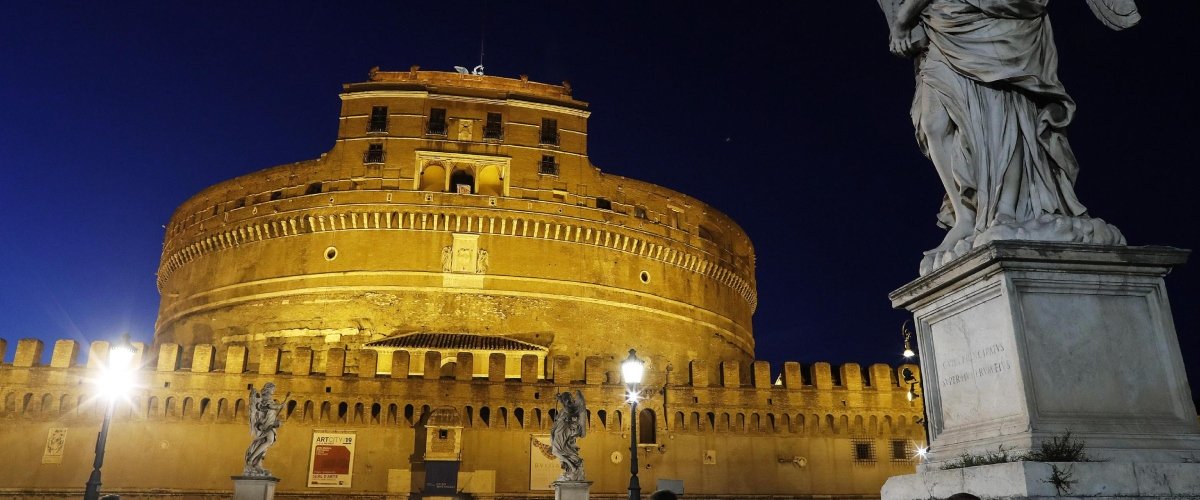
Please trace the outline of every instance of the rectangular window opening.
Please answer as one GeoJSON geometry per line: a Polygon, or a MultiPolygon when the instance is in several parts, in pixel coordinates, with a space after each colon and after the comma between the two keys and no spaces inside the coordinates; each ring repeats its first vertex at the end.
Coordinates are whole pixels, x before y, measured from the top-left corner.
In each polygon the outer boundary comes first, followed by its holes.
{"type": "Polygon", "coordinates": [[[281,199],[282,195],[282,191],[278,190],[277,191],[273,191],[270,195],[270,200],[273,201],[281,199]]]}
{"type": "Polygon", "coordinates": [[[364,158],[363,160],[364,164],[380,164],[384,162],[384,153],[383,144],[377,144],[369,144],[367,150],[364,154],[364,158]]]}
{"type": "Polygon", "coordinates": [[[559,175],[559,167],[553,155],[543,155],[539,167],[539,174],[546,175],[559,175]]]}
{"type": "Polygon", "coordinates": [[[891,440],[891,457],[893,461],[908,461],[912,454],[909,452],[908,441],[904,440],[891,440]]]}
{"type": "Polygon", "coordinates": [[[606,210],[612,210],[612,205],[611,201],[605,198],[596,198],[596,208],[606,210]]]}
{"type": "Polygon", "coordinates": [[[486,122],[484,128],[484,139],[501,140],[503,135],[502,115],[499,113],[492,113],[488,112],[486,122]]]}
{"type": "Polygon", "coordinates": [[[427,134],[434,135],[446,135],[447,131],[446,110],[443,108],[431,108],[430,111],[427,127],[427,134]]]}
{"type": "Polygon", "coordinates": [[[386,132],[388,127],[388,108],[385,106],[373,106],[368,126],[368,132],[386,132]]]}
{"type": "Polygon", "coordinates": [[[549,145],[559,145],[559,136],[557,126],[557,120],[555,119],[544,118],[542,121],[540,133],[540,144],[549,145]]]}
{"type": "Polygon", "coordinates": [[[857,463],[873,463],[875,460],[875,446],[873,441],[868,439],[856,439],[852,441],[853,460],[857,463]]]}
{"type": "Polygon", "coordinates": [[[307,195],[318,194],[322,192],[322,183],[318,182],[317,183],[313,183],[309,185],[306,189],[305,194],[307,195]]]}

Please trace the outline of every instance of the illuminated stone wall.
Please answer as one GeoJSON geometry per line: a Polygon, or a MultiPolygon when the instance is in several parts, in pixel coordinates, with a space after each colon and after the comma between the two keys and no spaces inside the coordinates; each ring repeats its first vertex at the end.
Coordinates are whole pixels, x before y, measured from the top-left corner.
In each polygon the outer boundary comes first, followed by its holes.
{"type": "MultiPolygon", "coordinates": [[[[281,498],[344,493],[360,498],[405,498],[420,485],[426,417],[431,409],[450,408],[463,423],[461,485],[469,484],[475,498],[549,497],[552,492],[529,490],[529,437],[549,433],[556,392],[581,389],[589,405],[589,435],[579,442],[595,498],[621,498],[628,483],[629,407],[623,401],[624,386],[611,379],[618,366],[592,357],[573,370],[568,357],[555,358],[542,373],[527,370],[518,378],[507,376],[502,355],[494,355],[487,376],[472,375],[464,362],[446,374],[399,375],[414,357],[404,350],[392,353],[388,376],[375,369],[346,370],[341,360],[361,360],[360,366],[377,366],[379,357],[375,350],[345,351],[334,347],[328,371],[258,373],[240,371],[245,353],[234,348],[223,363],[230,371],[212,371],[211,345],[189,348],[193,364],[176,367],[185,352],[176,345],[163,345],[157,357],[138,373],[139,388],[119,408],[112,428],[104,471],[104,491],[125,493],[124,498],[149,498],[158,495],[227,497],[249,439],[246,411],[248,386],[276,382],[278,399],[290,393],[278,444],[268,454],[265,466],[281,478],[281,498]],[[351,489],[335,490],[305,487],[309,447],[313,430],[352,431],[358,436],[351,489]]],[[[718,366],[721,378],[707,379],[705,363],[698,360],[693,366],[673,369],[668,377],[663,366],[648,365],[649,383],[639,424],[652,423],[654,438],[639,447],[640,477],[648,492],[659,478],[684,480],[689,496],[715,498],[836,496],[840,498],[875,497],[887,476],[913,472],[913,460],[892,458],[892,443],[901,441],[907,454],[923,442],[919,404],[907,401],[907,388],[895,383],[902,367],[843,365],[786,363],[778,372],[762,361],[746,366],[731,361],[718,366]],[[857,445],[871,447],[869,459],[856,458],[857,445]],[[740,383],[740,371],[751,373],[750,383],[740,383]]],[[[43,498],[76,497],[87,478],[103,407],[90,401],[96,389],[87,381],[98,376],[108,344],[96,342],[86,367],[81,347],[70,339],[55,343],[51,366],[29,366],[40,341],[21,340],[10,364],[0,365],[1,438],[6,444],[5,468],[0,469],[0,498],[17,498],[37,492],[43,498]],[[60,463],[42,463],[49,431],[67,428],[67,439],[60,463]]],[[[439,367],[438,355],[425,355],[429,367],[439,367]]],[[[536,367],[536,356],[526,356],[525,365],[536,367]]],[[[257,363],[270,368],[272,359],[257,363]]]]}

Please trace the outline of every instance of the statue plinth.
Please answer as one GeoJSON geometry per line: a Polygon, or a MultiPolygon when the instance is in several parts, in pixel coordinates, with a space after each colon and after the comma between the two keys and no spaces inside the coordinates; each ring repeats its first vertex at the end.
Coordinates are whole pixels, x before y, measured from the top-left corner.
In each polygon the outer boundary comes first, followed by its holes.
{"type": "Polygon", "coordinates": [[[272,476],[231,476],[234,483],[234,491],[233,500],[273,500],[276,486],[280,479],[272,476]]]}
{"type": "Polygon", "coordinates": [[[555,491],[555,500],[588,500],[590,493],[590,486],[594,483],[591,481],[566,481],[560,480],[551,483],[555,491]]]}
{"type": "MultiPolygon", "coordinates": [[[[954,484],[974,488],[955,492],[990,498],[1037,495],[1019,490],[1034,488],[1050,465],[1028,462],[943,471],[939,467],[966,454],[980,455],[1003,448],[1013,455],[1020,455],[1065,432],[1086,445],[1086,454],[1107,463],[1073,463],[1075,474],[1137,483],[1135,469],[1172,471],[1182,465],[1200,472],[1200,456],[1200,434],[1162,276],[1186,260],[1189,251],[1164,247],[1125,247],[1005,240],[984,245],[890,294],[891,302],[914,313],[921,359],[923,397],[928,417],[930,453],[919,474],[891,479],[884,488],[884,499],[930,497],[928,486],[954,484]]],[[[1200,482],[1193,482],[1192,490],[1200,494],[1200,482]]]]}

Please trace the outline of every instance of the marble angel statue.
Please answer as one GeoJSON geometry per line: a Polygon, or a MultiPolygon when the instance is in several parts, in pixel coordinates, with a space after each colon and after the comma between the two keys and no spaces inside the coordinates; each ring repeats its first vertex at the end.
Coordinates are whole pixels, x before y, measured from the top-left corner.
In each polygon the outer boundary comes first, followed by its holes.
{"type": "Polygon", "coordinates": [[[285,395],[284,402],[277,402],[273,400],[275,385],[271,382],[267,382],[260,392],[251,387],[250,392],[250,407],[249,418],[252,440],[245,454],[244,476],[270,476],[270,472],[262,467],[262,462],[268,449],[276,442],[277,430],[281,424],[279,413],[288,399],[289,394],[285,395]]]}
{"type": "Polygon", "coordinates": [[[563,471],[558,480],[563,481],[585,481],[583,462],[575,439],[586,436],[587,418],[585,401],[581,391],[576,390],[574,396],[569,392],[563,392],[556,396],[561,406],[560,410],[555,417],[551,431],[551,441],[552,453],[560,460],[563,471]]]}
{"type": "MultiPolygon", "coordinates": [[[[919,147],[933,163],[946,193],[938,220],[948,231],[942,243],[926,253],[921,265],[921,275],[991,240],[1013,239],[1124,245],[1125,239],[1117,228],[1089,215],[1073,191],[1079,167],[1065,134],[1075,112],[1075,104],[1058,79],[1058,56],[1046,10],[1048,0],[879,0],[891,28],[890,50],[896,55],[917,58],[916,87],[911,113],[919,147]]],[[[1086,0],[1094,13],[1109,27],[1118,30],[1133,26],[1141,19],[1134,0],[1086,0]]]]}

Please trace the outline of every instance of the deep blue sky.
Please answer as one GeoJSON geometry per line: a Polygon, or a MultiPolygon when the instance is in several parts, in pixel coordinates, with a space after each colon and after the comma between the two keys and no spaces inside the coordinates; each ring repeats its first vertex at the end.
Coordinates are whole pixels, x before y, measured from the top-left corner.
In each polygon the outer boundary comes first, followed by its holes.
{"type": "MultiPolygon", "coordinates": [[[[334,143],[341,83],[365,80],[368,68],[445,70],[478,64],[481,33],[485,32],[487,74],[573,84],[577,98],[591,102],[590,157],[602,170],[654,182],[698,197],[739,220],[757,247],[760,305],[755,318],[758,357],[769,360],[899,362],[899,326],[909,315],[889,308],[887,293],[914,278],[921,252],[942,239],[934,219],[942,194],[933,169],[917,150],[907,112],[913,89],[911,64],[888,54],[886,26],[874,0],[794,1],[700,7],[691,2],[430,2],[145,2],[11,3],[0,18],[0,307],[10,361],[16,338],[109,339],[126,330],[149,342],[158,300],[154,279],[165,223],[176,205],[207,185],[264,167],[316,157],[334,143]]],[[[1050,3],[1062,62],[1060,75],[1080,107],[1070,138],[1083,167],[1077,191],[1092,213],[1121,227],[1131,243],[1198,248],[1195,153],[1200,102],[1191,66],[1200,47],[1194,32],[1200,1],[1142,2],[1143,24],[1125,33],[1108,31],[1077,0],[1050,3]]],[[[1193,381],[1200,380],[1200,314],[1200,263],[1193,262],[1167,277],[1177,325],[1193,381]]]]}

